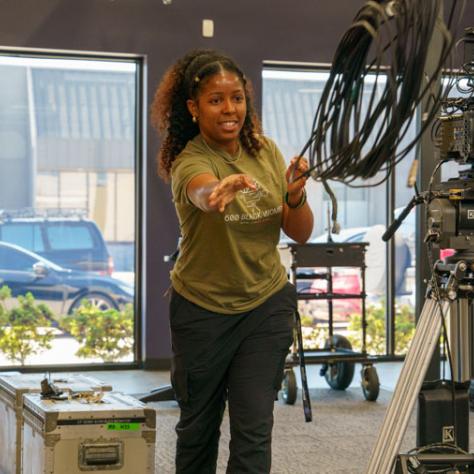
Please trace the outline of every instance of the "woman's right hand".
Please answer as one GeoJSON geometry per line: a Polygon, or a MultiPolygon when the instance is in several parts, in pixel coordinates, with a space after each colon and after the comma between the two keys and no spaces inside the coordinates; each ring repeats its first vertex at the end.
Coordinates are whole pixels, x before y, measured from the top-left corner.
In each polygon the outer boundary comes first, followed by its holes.
{"type": "Polygon", "coordinates": [[[237,193],[241,190],[248,188],[252,190],[256,190],[256,185],[254,180],[245,174],[233,174],[219,181],[210,194],[208,200],[208,206],[222,213],[227,205],[234,199],[237,193]]]}

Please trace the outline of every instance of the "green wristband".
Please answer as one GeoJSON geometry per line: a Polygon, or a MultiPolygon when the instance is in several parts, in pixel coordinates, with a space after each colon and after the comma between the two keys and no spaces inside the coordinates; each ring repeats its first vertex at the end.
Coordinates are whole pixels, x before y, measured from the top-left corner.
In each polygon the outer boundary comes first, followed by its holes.
{"type": "Polygon", "coordinates": [[[289,198],[288,191],[285,195],[285,202],[290,209],[298,209],[302,207],[303,207],[306,202],[307,198],[306,191],[303,187],[303,192],[301,197],[299,201],[296,205],[291,205],[289,202],[289,198]]]}

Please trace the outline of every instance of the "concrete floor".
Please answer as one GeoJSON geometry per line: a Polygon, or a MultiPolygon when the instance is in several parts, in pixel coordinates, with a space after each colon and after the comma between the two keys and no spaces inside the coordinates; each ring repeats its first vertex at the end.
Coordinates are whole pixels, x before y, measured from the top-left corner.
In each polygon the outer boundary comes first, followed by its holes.
{"type": "Polygon", "coordinates": [[[170,383],[170,376],[168,371],[133,370],[110,370],[104,371],[73,372],[92,376],[111,385],[114,390],[128,394],[134,394],[146,393],[157,387],[165,385],[170,383]]]}
{"type": "MultiPolygon", "coordinates": [[[[153,389],[170,383],[169,371],[131,370],[113,370],[111,371],[82,372],[86,375],[93,376],[111,385],[114,390],[129,394],[135,394],[146,393],[153,389]]],[[[395,386],[402,364],[399,362],[383,362],[375,365],[378,374],[382,389],[393,390],[395,386]]],[[[309,388],[327,388],[328,386],[324,378],[319,375],[321,366],[318,364],[312,364],[307,366],[307,373],[309,388]]],[[[361,365],[356,363],[356,368],[351,387],[360,387],[360,373],[361,365]]],[[[301,383],[299,367],[294,368],[297,379],[298,387],[301,388],[301,383]]]]}

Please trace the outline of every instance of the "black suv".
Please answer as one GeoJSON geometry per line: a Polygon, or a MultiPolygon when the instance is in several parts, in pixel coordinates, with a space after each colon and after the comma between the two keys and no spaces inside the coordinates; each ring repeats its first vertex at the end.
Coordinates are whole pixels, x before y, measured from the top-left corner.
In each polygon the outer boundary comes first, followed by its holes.
{"type": "Polygon", "coordinates": [[[78,211],[48,210],[43,211],[33,210],[9,211],[0,211],[0,241],[11,243],[23,247],[65,268],[97,273],[103,275],[111,275],[113,271],[113,262],[103,237],[95,222],[84,217],[84,213],[78,211]]]}
{"type": "Polygon", "coordinates": [[[46,303],[56,317],[71,313],[86,299],[95,307],[103,311],[110,309],[121,309],[128,303],[133,303],[134,288],[128,283],[109,277],[64,268],[34,253],[15,245],[0,241],[0,288],[5,285],[11,290],[11,299],[7,299],[7,305],[13,307],[18,296],[30,292],[38,303],[46,303]]]}

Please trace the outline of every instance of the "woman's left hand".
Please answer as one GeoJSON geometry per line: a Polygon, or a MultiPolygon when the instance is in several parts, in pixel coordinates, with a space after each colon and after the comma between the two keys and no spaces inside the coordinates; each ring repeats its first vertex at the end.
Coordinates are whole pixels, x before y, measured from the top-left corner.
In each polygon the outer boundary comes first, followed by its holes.
{"type": "Polygon", "coordinates": [[[288,184],[287,188],[288,196],[291,197],[293,196],[298,197],[300,196],[302,191],[305,186],[308,176],[305,176],[299,179],[296,179],[310,168],[306,159],[301,157],[294,157],[291,161],[289,166],[286,172],[286,179],[288,184]]]}

